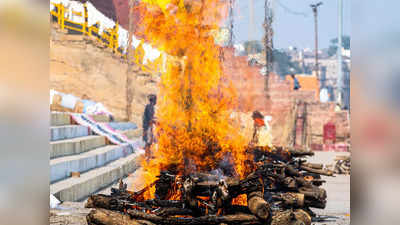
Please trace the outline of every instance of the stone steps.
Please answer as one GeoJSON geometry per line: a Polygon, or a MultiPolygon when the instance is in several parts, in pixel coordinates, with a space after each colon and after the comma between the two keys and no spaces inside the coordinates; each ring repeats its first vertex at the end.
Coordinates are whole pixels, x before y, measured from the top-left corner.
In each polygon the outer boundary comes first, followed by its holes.
{"type": "MultiPolygon", "coordinates": [[[[75,124],[72,120],[69,113],[61,112],[51,112],[50,143],[50,187],[51,193],[55,195],[60,201],[79,201],[85,199],[90,195],[113,184],[119,179],[125,177],[136,170],[138,166],[137,160],[142,150],[125,147],[117,145],[111,145],[104,136],[94,135],[88,127],[75,124]],[[81,177],[71,177],[71,172],[79,172],[81,177]]],[[[97,123],[107,123],[108,126],[127,136],[130,140],[137,140],[135,146],[140,143],[141,130],[133,123],[114,121],[110,122],[108,117],[104,115],[94,115],[93,118],[97,123]]]]}
{"type": "MultiPolygon", "coordinates": [[[[53,126],[57,126],[72,125],[73,123],[69,113],[61,112],[51,112],[51,117],[50,125],[53,126]]],[[[91,116],[95,121],[100,122],[110,122],[110,120],[108,116],[106,115],[91,115],[91,116]]]]}
{"type": "Polygon", "coordinates": [[[50,142],[50,159],[58,158],[59,157],[68,156],[76,154],[80,154],[88,151],[92,149],[98,148],[106,145],[106,138],[103,136],[91,135],[89,136],[79,137],[71,139],[62,140],[50,142]]]}
{"type": "Polygon", "coordinates": [[[50,127],[50,140],[53,141],[69,139],[86,136],[89,136],[89,128],[85,126],[77,125],[64,125],[62,126],[56,126],[50,127]]]}
{"type": "Polygon", "coordinates": [[[129,130],[122,131],[123,134],[127,136],[127,138],[132,139],[134,139],[141,138],[142,134],[142,129],[140,128],[141,129],[129,130]]]}
{"type": "Polygon", "coordinates": [[[50,185],[50,193],[62,201],[78,201],[83,200],[92,194],[109,186],[115,182],[119,179],[127,176],[135,171],[139,167],[138,159],[144,152],[138,149],[136,152],[125,157],[114,161],[105,166],[94,169],[82,174],[79,178],[74,177],[68,178],[50,185]]]}
{"type": "Polygon", "coordinates": [[[78,172],[82,173],[90,170],[96,168],[103,166],[113,161],[126,156],[132,153],[132,149],[126,147],[114,145],[108,145],[106,146],[100,147],[87,152],[81,154],[63,157],[50,160],[50,181],[51,183],[70,177],[71,172],[78,172]]]}

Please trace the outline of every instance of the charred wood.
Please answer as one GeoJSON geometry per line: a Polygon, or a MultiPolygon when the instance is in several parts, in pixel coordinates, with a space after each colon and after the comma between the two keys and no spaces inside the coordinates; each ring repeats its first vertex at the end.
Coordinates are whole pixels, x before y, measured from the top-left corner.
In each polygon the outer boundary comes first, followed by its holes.
{"type": "Polygon", "coordinates": [[[244,223],[255,224],[261,224],[261,223],[256,216],[247,214],[241,214],[229,215],[219,216],[211,215],[191,218],[183,217],[164,217],[152,214],[145,213],[137,210],[128,210],[128,214],[133,218],[147,220],[157,224],[171,224],[192,225],[215,224],[219,224],[223,223],[230,224],[240,224],[244,223]]]}
{"type": "Polygon", "coordinates": [[[147,221],[133,219],[128,215],[117,212],[104,209],[96,209],[92,211],[86,216],[87,221],[89,225],[154,225],[154,223],[147,221]]]}

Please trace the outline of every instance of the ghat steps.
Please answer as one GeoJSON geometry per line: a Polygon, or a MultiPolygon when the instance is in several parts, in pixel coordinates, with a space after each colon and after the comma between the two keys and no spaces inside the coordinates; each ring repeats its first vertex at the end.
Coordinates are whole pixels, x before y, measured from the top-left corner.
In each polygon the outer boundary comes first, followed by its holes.
{"type": "MultiPolygon", "coordinates": [[[[109,144],[105,136],[100,136],[92,133],[88,127],[75,124],[72,119],[69,113],[51,112],[50,131],[50,192],[61,201],[79,201],[84,199],[88,196],[115,183],[119,179],[125,177],[135,171],[138,167],[138,158],[144,151],[138,148],[130,149],[117,145],[109,144]],[[81,177],[71,177],[71,172],[79,172],[81,177]]],[[[120,131],[129,138],[140,143],[140,132],[134,124],[126,122],[111,122],[107,116],[103,115],[97,115],[92,118],[99,123],[108,123],[109,126],[120,131]]]]}

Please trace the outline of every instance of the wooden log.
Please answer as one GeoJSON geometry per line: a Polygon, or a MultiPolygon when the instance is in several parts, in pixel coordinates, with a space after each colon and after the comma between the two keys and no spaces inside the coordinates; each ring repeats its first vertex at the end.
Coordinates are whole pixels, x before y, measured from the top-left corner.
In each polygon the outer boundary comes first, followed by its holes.
{"type": "Polygon", "coordinates": [[[116,199],[110,196],[99,194],[97,195],[93,195],[89,197],[85,205],[85,208],[100,208],[107,209],[116,210],[116,199]]]}
{"type": "Polygon", "coordinates": [[[121,213],[104,209],[95,209],[90,212],[86,217],[86,219],[89,225],[154,225],[154,223],[147,221],[131,219],[129,215],[125,215],[121,213]]]}
{"type": "Polygon", "coordinates": [[[329,170],[321,170],[315,169],[305,166],[302,165],[300,168],[305,171],[318,174],[328,176],[333,176],[333,172],[329,170]]]}
{"type": "Polygon", "coordinates": [[[111,196],[99,194],[97,195],[93,195],[89,197],[85,206],[87,208],[102,208],[106,209],[123,211],[125,208],[129,208],[131,206],[135,206],[145,208],[159,207],[172,208],[183,208],[183,201],[164,200],[156,199],[147,200],[143,202],[137,202],[133,200],[129,200],[121,199],[115,196],[111,196]]]}
{"type": "Polygon", "coordinates": [[[155,207],[167,207],[183,208],[184,201],[174,200],[164,200],[156,199],[152,199],[150,200],[146,200],[144,203],[144,204],[155,207]]]}
{"type": "Polygon", "coordinates": [[[128,214],[133,218],[140,219],[152,222],[156,224],[166,224],[189,225],[194,225],[213,224],[215,225],[223,223],[230,224],[240,224],[244,223],[251,224],[262,224],[260,220],[256,216],[248,214],[239,214],[219,216],[211,215],[191,218],[173,217],[164,217],[153,214],[146,213],[136,210],[128,210],[128,214]]]}
{"type": "Polygon", "coordinates": [[[323,168],[323,164],[311,163],[304,163],[303,165],[310,168],[315,169],[322,170],[323,168]]]}
{"type": "Polygon", "coordinates": [[[275,212],[273,216],[272,217],[271,225],[311,225],[311,218],[309,214],[302,210],[298,210],[294,211],[290,210],[285,210],[287,211],[281,211],[275,212]]]}
{"type": "Polygon", "coordinates": [[[305,151],[293,150],[289,150],[289,152],[292,158],[293,157],[298,157],[313,156],[315,155],[315,153],[311,151],[305,151]]]}
{"type": "Polygon", "coordinates": [[[156,212],[156,215],[166,217],[164,216],[177,215],[192,215],[193,213],[193,211],[189,209],[179,208],[160,208],[160,210],[156,212]]]}
{"type": "Polygon", "coordinates": [[[267,220],[269,218],[270,214],[270,207],[268,203],[264,200],[262,192],[253,192],[247,195],[248,203],[249,210],[255,215],[259,218],[263,220],[267,220]]]}
{"type": "Polygon", "coordinates": [[[305,198],[304,194],[298,193],[282,193],[279,197],[278,199],[283,201],[283,204],[289,208],[292,207],[303,207],[304,205],[304,198],[305,198]]]}

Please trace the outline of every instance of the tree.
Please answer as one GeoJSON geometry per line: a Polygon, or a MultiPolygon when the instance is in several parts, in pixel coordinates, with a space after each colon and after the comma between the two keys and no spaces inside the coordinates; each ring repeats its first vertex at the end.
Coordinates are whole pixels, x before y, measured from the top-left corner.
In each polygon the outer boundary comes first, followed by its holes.
{"type": "MultiPolygon", "coordinates": [[[[328,51],[328,55],[331,56],[335,55],[337,52],[338,38],[335,38],[330,40],[331,45],[329,47],[328,51]]],[[[345,35],[343,36],[342,37],[342,47],[347,50],[351,49],[350,48],[350,36],[345,35]]]]}
{"type": "Polygon", "coordinates": [[[251,40],[253,41],[247,41],[243,44],[246,54],[249,55],[247,54],[261,53],[263,49],[263,47],[260,41],[256,40],[251,40]]]}
{"type": "Polygon", "coordinates": [[[297,73],[301,73],[303,72],[298,62],[294,62],[288,54],[282,51],[274,49],[273,52],[274,66],[276,73],[280,75],[281,76],[285,76],[292,73],[297,74],[297,73]]]}

